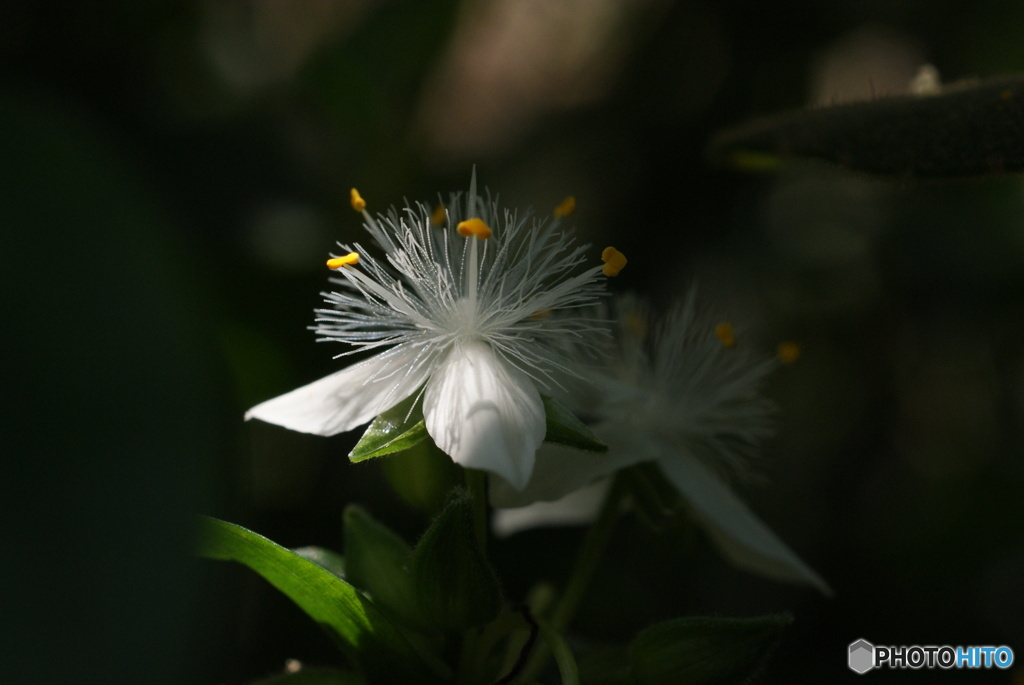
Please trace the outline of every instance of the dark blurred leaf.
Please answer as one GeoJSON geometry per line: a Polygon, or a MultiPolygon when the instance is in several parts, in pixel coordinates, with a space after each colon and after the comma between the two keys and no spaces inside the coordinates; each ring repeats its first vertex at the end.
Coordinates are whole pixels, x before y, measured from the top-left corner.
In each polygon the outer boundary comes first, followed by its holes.
{"type": "Polygon", "coordinates": [[[682,682],[691,685],[736,685],[749,682],[759,674],[773,651],[784,629],[793,622],[789,614],[751,618],[729,618],[691,617],[673,620],[652,626],[642,631],[629,647],[634,682],[638,685],[675,685],[682,682]]]}
{"type": "Polygon", "coordinates": [[[373,420],[348,457],[354,463],[370,458],[382,456],[409,449],[428,437],[419,403],[419,395],[415,394],[384,413],[373,420]]]}
{"type": "Polygon", "coordinates": [[[502,601],[500,586],[496,574],[481,552],[476,541],[472,516],[473,500],[464,490],[457,490],[448,504],[426,532],[414,550],[412,560],[412,570],[417,594],[425,619],[444,629],[459,631],[482,624],[496,617],[500,610],[502,601]]]}
{"type": "Polygon", "coordinates": [[[313,668],[304,668],[294,673],[285,673],[259,681],[253,685],[366,685],[366,680],[357,674],[350,672],[333,669],[313,668]]]}
{"type": "Polygon", "coordinates": [[[332,634],[353,664],[359,665],[370,679],[377,682],[420,682],[429,683],[437,681],[405,638],[383,615],[376,607],[353,587],[326,569],[259,535],[239,526],[210,518],[204,518],[199,553],[206,558],[237,561],[251,568],[295,602],[300,608],[332,634]]]}
{"type": "Polygon", "coordinates": [[[928,178],[956,178],[1024,171],[1024,77],[1017,76],[950,87],[938,94],[904,96],[791,112],[750,122],[719,134],[711,143],[711,156],[720,163],[748,170],[772,169],[788,158],[809,158],[829,161],[854,170],[883,175],[928,178]]]}
{"type": "Polygon", "coordinates": [[[596,452],[606,452],[608,447],[603,443],[569,410],[553,398],[542,395],[546,421],[546,427],[545,442],[560,444],[582,450],[596,452]]]}

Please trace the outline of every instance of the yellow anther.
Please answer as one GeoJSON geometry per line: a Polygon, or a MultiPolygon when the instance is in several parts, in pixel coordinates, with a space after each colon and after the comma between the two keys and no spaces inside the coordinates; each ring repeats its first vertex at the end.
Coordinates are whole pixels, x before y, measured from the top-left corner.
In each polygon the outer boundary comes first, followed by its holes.
{"type": "Polygon", "coordinates": [[[433,211],[431,215],[431,223],[435,226],[443,226],[447,217],[446,209],[443,204],[439,204],[433,211]]]}
{"type": "Polygon", "coordinates": [[[735,333],[732,325],[728,323],[720,323],[715,327],[714,332],[717,337],[724,347],[729,348],[735,347],[736,343],[735,333]]]}
{"type": "Polygon", "coordinates": [[[352,208],[358,212],[365,211],[366,203],[356,188],[352,188],[350,192],[350,200],[352,208]]]}
{"type": "Polygon", "coordinates": [[[330,269],[338,269],[342,267],[356,265],[359,261],[359,254],[355,252],[351,252],[346,255],[330,259],[326,263],[330,269]]]}
{"type": "Polygon", "coordinates": [[[478,218],[473,218],[460,222],[457,226],[457,231],[461,237],[467,237],[474,236],[480,239],[487,239],[491,237],[492,231],[482,219],[478,218]]]}
{"type": "Polygon", "coordinates": [[[576,199],[572,196],[568,196],[554,209],[553,214],[554,216],[559,218],[573,214],[576,209],[576,199]]]}
{"type": "Polygon", "coordinates": [[[604,249],[601,256],[602,261],[605,262],[603,269],[604,275],[610,277],[617,276],[627,263],[626,257],[614,247],[609,246],[604,249]]]}
{"type": "Polygon", "coordinates": [[[776,355],[780,362],[784,364],[794,364],[801,355],[801,346],[797,343],[789,341],[784,341],[777,344],[776,355]]]}
{"type": "Polygon", "coordinates": [[[535,319],[544,319],[548,317],[552,314],[552,310],[548,309],[549,310],[540,310],[533,312],[530,316],[530,318],[535,319]]]}

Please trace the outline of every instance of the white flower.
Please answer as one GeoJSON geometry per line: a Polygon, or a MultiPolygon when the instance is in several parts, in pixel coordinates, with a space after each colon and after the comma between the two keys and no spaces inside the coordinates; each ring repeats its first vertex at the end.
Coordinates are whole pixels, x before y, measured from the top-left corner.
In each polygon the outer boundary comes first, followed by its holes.
{"type": "Polygon", "coordinates": [[[318,310],[315,329],[321,341],[339,341],[355,347],[339,356],[363,349],[378,350],[377,355],[253,408],[245,415],[309,434],[331,435],[358,427],[411,396],[421,397],[426,429],[437,445],[459,464],[499,474],[516,488],[525,486],[533,469],[535,452],[545,436],[546,425],[540,390],[550,391],[569,366],[570,341],[592,346],[600,328],[580,313],[603,293],[602,273],[613,276],[626,260],[610,247],[603,256],[607,264],[580,271],[587,251],[557,226],[573,207],[571,199],[556,209],[553,221],[542,221],[501,208],[496,202],[477,197],[474,174],[468,195],[455,194],[444,208],[433,211],[421,202],[372,218],[357,191],[352,191],[352,206],[363,214],[365,227],[387,258],[379,261],[359,244],[341,246],[346,253],[327,262],[341,277],[333,280],[342,290],[322,293],[332,308],[318,310]],[[569,317],[549,315],[571,309],[569,317]]]}
{"type": "Polygon", "coordinates": [[[729,477],[742,475],[761,440],[770,433],[771,404],[759,394],[759,385],[776,362],[752,358],[736,347],[731,325],[714,325],[697,315],[692,296],[674,307],[658,329],[648,336],[650,325],[646,310],[628,297],[617,302],[618,326],[610,362],[597,368],[589,393],[579,393],[574,409],[598,419],[590,428],[610,448],[606,454],[588,454],[548,444],[539,449],[534,475],[527,487],[514,490],[497,478],[491,478],[491,502],[497,507],[527,507],[496,512],[495,526],[501,534],[532,526],[568,524],[582,520],[578,502],[585,501],[593,514],[600,489],[608,484],[598,479],[638,463],[653,462],[684,499],[693,517],[702,525],[725,556],[739,566],[775,578],[809,583],[829,595],[829,586],[788,548],[727,486],[729,477]],[[586,486],[586,495],[577,492],[586,486]]]}

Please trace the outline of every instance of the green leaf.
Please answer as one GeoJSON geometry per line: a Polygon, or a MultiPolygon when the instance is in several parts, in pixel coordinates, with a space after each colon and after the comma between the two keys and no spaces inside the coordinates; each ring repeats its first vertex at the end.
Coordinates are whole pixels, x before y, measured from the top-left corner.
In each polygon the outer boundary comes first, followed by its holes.
{"type": "Polygon", "coordinates": [[[396,534],[373,518],[363,509],[355,505],[351,505],[346,508],[343,518],[348,581],[368,593],[376,605],[393,617],[405,623],[420,623],[415,593],[409,567],[412,551],[411,547],[396,534]]]}
{"type": "Polygon", "coordinates": [[[545,412],[547,430],[544,441],[559,444],[582,450],[596,452],[606,452],[608,447],[598,439],[588,427],[563,405],[552,397],[541,395],[545,412]]]}
{"type": "Polygon", "coordinates": [[[253,685],[367,685],[365,679],[355,673],[333,669],[319,668],[303,668],[293,673],[285,673],[277,675],[259,681],[253,685]]]}
{"type": "Polygon", "coordinates": [[[428,437],[419,401],[419,395],[415,394],[407,399],[378,416],[369,426],[348,457],[353,462],[358,462],[375,457],[383,456],[408,449],[428,437]]]}
{"type": "Polygon", "coordinates": [[[304,558],[317,564],[343,580],[345,579],[345,562],[343,557],[334,551],[325,548],[314,546],[306,546],[308,547],[296,548],[291,551],[304,558]]]}
{"type": "Polygon", "coordinates": [[[902,178],[956,178],[1024,171],[1024,146],[1020,145],[1021,123],[1024,118],[1024,76],[990,79],[969,85],[955,84],[935,94],[903,96],[789,112],[745,124],[718,135],[711,144],[711,156],[726,165],[752,170],[777,168],[785,158],[811,158],[833,162],[850,169],[902,178]]]}
{"type": "Polygon", "coordinates": [[[638,685],[674,685],[685,682],[689,685],[736,685],[748,683],[760,673],[779,640],[782,632],[792,621],[791,615],[772,615],[752,618],[687,617],[657,624],[642,631],[629,647],[634,682],[638,685]]]}
{"type": "Polygon", "coordinates": [[[211,559],[238,561],[255,571],[293,601],[306,613],[335,637],[347,657],[373,682],[416,682],[433,683],[439,681],[428,669],[403,634],[367,599],[352,586],[321,566],[245,528],[204,516],[198,554],[211,559]]]}
{"type": "Polygon", "coordinates": [[[411,567],[415,586],[424,619],[441,628],[456,631],[461,631],[487,622],[495,618],[501,610],[502,598],[499,582],[493,569],[483,556],[476,541],[472,516],[473,500],[464,490],[459,489],[423,536],[413,552],[411,567]]]}

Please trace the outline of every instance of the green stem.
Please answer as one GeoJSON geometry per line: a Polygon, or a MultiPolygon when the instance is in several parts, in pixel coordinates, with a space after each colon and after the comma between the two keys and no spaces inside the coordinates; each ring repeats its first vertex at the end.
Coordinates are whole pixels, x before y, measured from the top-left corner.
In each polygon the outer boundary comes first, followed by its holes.
{"type": "Polygon", "coordinates": [[[616,477],[606,496],[595,522],[588,531],[578,553],[574,568],[566,587],[551,614],[550,623],[559,632],[564,631],[574,617],[585,592],[595,572],[612,534],[626,489],[620,478],[616,477]]]}
{"type": "Polygon", "coordinates": [[[473,519],[475,536],[481,555],[486,554],[488,530],[488,506],[486,488],[486,475],[483,471],[475,469],[464,469],[465,484],[473,500],[473,519]]]}
{"type": "MultiPolygon", "coordinates": [[[[517,652],[523,649],[530,640],[531,624],[518,612],[506,612],[496,620],[479,630],[469,646],[472,649],[464,652],[462,660],[464,664],[459,670],[467,675],[456,682],[463,683],[483,683],[491,656],[500,641],[505,640],[511,645],[519,644],[517,652]],[[526,633],[521,641],[517,638],[519,633],[526,633]]],[[[509,655],[502,655],[506,658],[497,663],[490,663],[490,669],[506,667],[505,661],[509,655]]],[[[495,682],[509,682],[509,678],[503,678],[495,682]]]]}
{"type": "Polygon", "coordinates": [[[572,653],[560,631],[556,630],[550,623],[540,618],[535,618],[540,628],[540,636],[543,641],[543,645],[553,653],[560,674],[562,685],[579,685],[578,668],[572,653]]]}
{"type": "MultiPolygon", "coordinates": [[[[564,590],[546,622],[553,631],[560,635],[569,625],[576,613],[610,538],[627,490],[621,477],[616,476],[606,496],[596,520],[588,531],[580,548],[571,574],[564,590]]],[[[534,682],[545,666],[551,654],[550,641],[546,640],[538,646],[515,682],[519,685],[524,685],[534,682]]]]}

